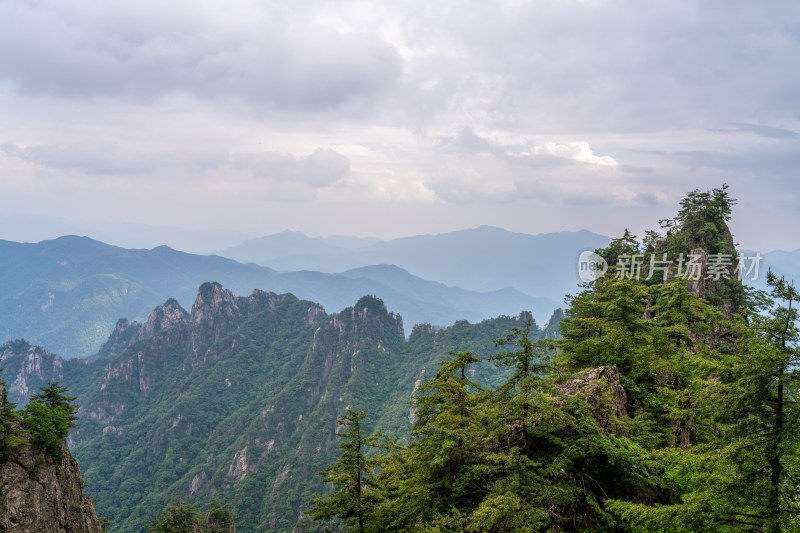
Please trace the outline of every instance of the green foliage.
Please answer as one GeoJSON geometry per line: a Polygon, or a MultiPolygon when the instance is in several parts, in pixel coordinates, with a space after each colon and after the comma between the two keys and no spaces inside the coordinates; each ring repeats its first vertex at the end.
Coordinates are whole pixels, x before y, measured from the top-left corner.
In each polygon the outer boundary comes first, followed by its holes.
{"type": "Polygon", "coordinates": [[[315,520],[337,517],[346,521],[351,529],[360,533],[365,531],[365,521],[379,497],[377,494],[378,484],[373,471],[378,465],[377,459],[368,457],[368,447],[378,445],[379,434],[367,438],[362,431],[361,421],[366,417],[366,413],[348,408],[346,414],[339,418],[338,423],[347,430],[336,434],[342,439],[338,445],[343,451],[340,459],[320,473],[324,482],[333,484],[333,491],[326,497],[317,496],[307,503],[313,506],[309,512],[315,520]]]}
{"type": "Polygon", "coordinates": [[[30,402],[24,411],[22,419],[25,428],[29,433],[32,441],[39,444],[47,455],[56,460],[63,459],[62,447],[70,427],[70,414],[62,408],[52,408],[47,405],[36,402],[30,402]]]}
{"type": "MultiPolygon", "coordinates": [[[[120,354],[86,365],[80,374],[65,371],[64,382],[78,395],[81,406],[97,416],[83,416],[79,427],[71,432],[72,452],[82,466],[88,494],[97,500],[97,512],[113,519],[113,532],[143,531],[158,511],[177,499],[186,497],[187,486],[198,489],[187,501],[198,507],[214,495],[231,504],[238,531],[293,531],[306,505],[317,494],[326,495],[326,487],[317,473],[340,458],[341,450],[336,444],[337,415],[356,404],[371,414],[362,423],[365,436],[377,428],[403,444],[412,439],[408,403],[417,379],[435,374],[434,366],[452,350],[493,352],[493,339],[504,335],[513,327],[521,327],[529,316],[501,317],[472,325],[465,321],[441,330],[419,326],[407,341],[398,327],[399,321],[377,298],[367,297],[338,314],[326,315],[316,304],[277,294],[275,301],[215,336],[206,331],[162,331],[120,354]],[[248,463],[235,478],[231,473],[240,461],[248,463]]],[[[484,361],[470,366],[479,380],[484,374],[500,384],[506,375],[484,361]]],[[[531,339],[538,339],[542,332],[532,326],[531,339]]]]}
{"type": "Polygon", "coordinates": [[[185,502],[175,502],[168,505],[159,511],[148,527],[147,533],[229,533],[234,523],[233,517],[229,505],[216,498],[208,504],[208,509],[204,512],[197,511],[193,505],[185,502]]]}
{"type": "Polygon", "coordinates": [[[182,502],[176,502],[166,507],[160,511],[147,530],[148,533],[198,533],[200,530],[201,518],[192,505],[182,502]]]}
{"type": "Polygon", "coordinates": [[[21,415],[22,424],[29,434],[31,441],[39,444],[44,452],[54,460],[62,460],[64,443],[70,428],[75,427],[77,407],[72,403],[76,398],[62,395],[68,390],[55,382],[50,382],[46,387],[42,387],[41,392],[32,396],[30,401],[21,415]]]}
{"type": "MultiPolygon", "coordinates": [[[[471,352],[451,353],[452,358],[442,361],[435,376],[417,387],[412,441],[377,457],[376,501],[358,531],[454,531],[773,532],[800,531],[800,396],[800,315],[797,309],[798,291],[788,282],[768,273],[770,292],[737,313],[742,288],[723,284],[700,287],[668,275],[654,281],[610,274],[588,285],[570,301],[560,328],[561,340],[544,342],[531,339],[532,325],[516,326],[496,343],[502,350],[487,357],[507,370],[494,388],[479,385],[470,366],[480,363],[471,352]],[[619,384],[597,375],[614,375],[619,370],[619,384]]],[[[669,247],[711,246],[711,252],[734,249],[726,224],[733,202],[724,187],[709,193],[690,192],[666,237],[650,232],[644,244],[649,253],[669,247]]],[[[635,237],[627,233],[601,252],[608,260],[641,252],[635,237]]]]}
{"type": "Polygon", "coordinates": [[[0,379],[0,388],[3,392],[0,396],[0,441],[0,463],[18,454],[23,453],[28,449],[29,443],[29,435],[23,430],[21,414],[15,410],[16,405],[8,400],[8,393],[4,383],[0,379]]]}
{"type": "Polygon", "coordinates": [[[75,427],[75,422],[77,419],[77,407],[73,403],[78,397],[66,396],[64,394],[68,389],[57,382],[53,380],[39,390],[43,391],[30,397],[30,402],[35,403],[41,403],[54,410],[59,409],[68,415],[70,428],[75,427]]]}
{"type": "Polygon", "coordinates": [[[652,347],[657,347],[660,341],[660,330],[647,316],[652,296],[647,286],[632,279],[616,279],[605,277],[594,281],[590,287],[569,299],[570,306],[565,312],[565,317],[561,324],[561,340],[558,345],[565,350],[561,361],[566,367],[573,370],[603,365],[616,365],[624,374],[633,371],[635,366],[647,365],[652,347]]]}
{"type": "Polygon", "coordinates": [[[640,245],[636,237],[626,228],[622,237],[612,240],[608,247],[596,250],[596,253],[603,257],[610,266],[617,264],[621,256],[632,256],[640,253],[641,249],[640,245]]]}

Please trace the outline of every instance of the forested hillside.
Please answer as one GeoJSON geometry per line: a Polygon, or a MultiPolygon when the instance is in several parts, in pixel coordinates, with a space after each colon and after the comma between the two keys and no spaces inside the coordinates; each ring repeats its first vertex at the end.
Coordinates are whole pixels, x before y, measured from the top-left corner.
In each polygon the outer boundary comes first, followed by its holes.
{"type": "Polygon", "coordinates": [[[768,294],[748,289],[739,279],[754,272],[738,256],[727,224],[735,204],[724,188],[689,193],[676,216],[640,240],[627,231],[598,252],[594,262],[610,266],[568,299],[568,307],[539,327],[529,312],[473,323],[459,321],[444,330],[418,323],[406,339],[403,321],[378,298],[367,295],[339,313],[328,314],[318,303],[258,290],[243,298],[213,282],[203,283],[189,312],[172,298],[154,309],[142,324],[121,319],[94,361],[68,360],[19,339],[0,347],[7,383],[4,402],[24,402],[41,387],[60,381],[77,397],[79,421],[68,437],[100,516],[110,518],[109,532],[167,531],[176,516],[197,524],[218,513],[235,519],[237,531],[502,531],[727,532],[800,530],[800,448],[798,444],[798,295],[790,281],[767,274],[768,294]]]}
{"type": "MultiPolygon", "coordinates": [[[[190,313],[172,299],[153,310],[143,325],[120,321],[95,362],[67,361],[22,341],[8,342],[1,351],[19,394],[53,378],[62,381],[78,396],[80,423],[69,435],[72,448],[83,469],[89,494],[97,500],[98,513],[110,519],[109,531],[143,531],[161,509],[181,499],[202,509],[217,497],[230,504],[239,531],[290,531],[299,523],[309,525],[303,513],[307,501],[324,488],[317,473],[338,456],[336,414],[349,407],[369,410],[374,416],[369,427],[379,425],[400,442],[409,441],[412,415],[409,402],[416,383],[435,372],[436,364],[454,350],[492,351],[494,339],[531,320],[530,313],[471,324],[463,320],[437,332],[429,325],[417,325],[406,340],[402,320],[375,297],[365,297],[343,312],[329,315],[317,304],[286,295],[254,291],[249,297],[237,297],[216,283],[203,284],[190,313]]],[[[476,369],[476,376],[491,381],[497,375],[490,365],[476,369]]],[[[558,317],[547,327],[555,332],[558,317]]]]}
{"type": "Polygon", "coordinates": [[[724,188],[688,193],[675,220],[663,221],[664,234],[649,232],[642,243],[628,232],[597,253],[612,267],[573,296],[560,327],[562,340],[541,342],[524,326],[500,340],[505,351],[487,358],[513,370],[499,386],[485,386],[469,371],[487,352],[461,352],[442,362],[438,371],[418,387],[414,396],[415,419],[410,443],[394,443],[365,425],[373,414],[358,408],[342,411],[340,436],[341,457],[324,471],[329,491],[313,499],[311,515],[318,520],[343,519],[351,531],[465,531],[772,532],[800,530],[800,461],[798,396],[798,293],[789,281],[768,274],[769,294],[747,294],[735,271],[737,260],[727,222],[735,203],[724,188]]]}

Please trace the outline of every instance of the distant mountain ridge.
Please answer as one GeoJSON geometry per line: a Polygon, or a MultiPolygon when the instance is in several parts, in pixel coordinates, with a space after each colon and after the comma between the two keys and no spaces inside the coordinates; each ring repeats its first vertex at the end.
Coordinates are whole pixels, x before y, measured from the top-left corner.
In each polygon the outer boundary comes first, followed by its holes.
{"type": "Polygon", "coordinates": [[[286,232],[247,241],[239,246],[219,251],[220,255],[242,261],[254,262],[281,271],[310,270],[333,273],[373,265],[388,264],[395,265],[423,278],[474,291],[491,291],[512,287],[526,294],[561,302],[565,294],[573,292],[578,281],[576,263],[581,251],[606,246],[611,238],[584,230],[533,235],[513,232],[488,225],[475,228],[434,235],[419,235],[374,243],[357,250],[331,249],[331,243],[296,232],[286,232]]]}
{"type": "MultiPolygon", "coordinates": [[[[560,304],[565,294],[576,292],[579,281],[576,263],[580,252],[605,247],[612,239],[587,230],[537,234],[517,233],[486,225],[475,228],[434,235],[421,235],[376,242],[361,241],[359,247],[346,249],[330,239],[309,237],[300,232],[286,231],[273,235],[247,241],[238,246],[219,251],[220,255],[239,260],[258,263],[281,271],[310,270],[332,273],[337,272],[347,273],[359,268],[384,264],[394,265],[423,278],[470,290],[483,291],[501,290],[510,287],[529,295],[547,298],[560,304]]],[[[764,253],[758,281],[745,281],[757,288],[765,288],[765,272],[770,268],[779,275],[796,278],[800,275],[800,250],[788,251],[778,250],[764,253]]]]}
{"type": "Polygon", "coordinates": [[[417,322],[444,326],[461,319],[476,321],[501,314],[515,315],[524,310],[533,311],[536,319],[545,320],[557,305],[556,301],[532,297],[517,291],[475,292],[447,286],[384,267],[356,273],[332,274],[308,271],[284,273],[253,264],[243,264],[227,258],[184,253],[162,246],[149,250],[120,248],[84,237],[67,236],[34,244],[0,240],[0,341],[24,338],[66,358],[94,355],[114,329],[120,317],[142,321],[155,306],[169,298],[174,298],[185,305],[194,299],[197,286],[208,280],[220,281],[237,294],[249,294],[255,289],[294,294],[298,297],[319,302],[329,311],[338,311],[365,295],[377,295],[404,317],[409,328],[417,322]]]}
{"type": "MultiPolygon", "coordinates": [[[[276,256],[274,267],[281,269],[301,260],[336,272],[304,270],[285,272],[254,264],[242,264],[230,258],[189,254],[161,246],[150,250],[121,248],[83,237],[68,236],[33,244],[0,240],[0,341],[24,338],[66,358],[94,355],[113,330],[120,317],[142,322],[150,310],[172,296],[185,306],[194,299],[196,287],[208,280],[218,281],[237,294],[250,294],[253,289],[294,293],[297,297],[321,303],[329,313],[340,310],[367,294],[376,295],[403,316],[408,330],[417,322],[445,326],[461,319],[473,322],[502,314],[515,315],[529,309],[541,324],[562,301],[565,294],[578,291],[576,262],[580,251],[605,246],[609,239],[588,231],[527,235],[484,226],[471,230],[382,241],[344,236],[314,239],[292,231],[278,235],[292,246],[278,246],[274,240],[270,253],[276,256]],[[309,242],[318,255],[301,253],[309,242]],[[321,251],[337,250],[328,256],[321,251]],[[282,255],[290,249],[294,256],[282,255]]],[[[769,267],[791,278],[800,273],[800,251],[764,253],[761,278],[769,267]]]]}

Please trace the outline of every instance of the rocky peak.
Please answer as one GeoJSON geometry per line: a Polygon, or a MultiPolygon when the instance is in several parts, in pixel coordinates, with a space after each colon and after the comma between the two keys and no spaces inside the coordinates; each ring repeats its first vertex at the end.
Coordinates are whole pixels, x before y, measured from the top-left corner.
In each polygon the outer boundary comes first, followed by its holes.
{"type": "Polygon", "coordinates": [[[410,338],[415,338],[418,336],[431,336],[431,337],[435,335],[435,331],[432,325],[428,323],[421,324],[416,324],[413,326],[410,338]]]}
{"type": "Polygon", "coordinates": [[[360,298],[352,310],[351,317],[353,321],[367,322],[376,325],[382,330],[387,326],[392,329],[402,337],[404,337],[404,328],[402,318],[399,314],[390,313],[382,300],[375,296],[369,295],[360,298]]]}
{"type": "Polygon", "coordinates": [[[229,290],[225,289],[217,282],[206,282],[200,288],[195,302],[192,307],[190,318],[190,323],[193,327],[201,325],[213,327],[219,322],[234,319],[242,315],[238,305],[236,296],[229,290]]]}
{"type": "Polygon", "coordinates": [[[130,323],[127,318],[122,318],[117,321],[114,329],[106,341],[99,350],[97,356],[98,358],[109,357],[122,353],[127,347],[141,339],[142,324],[136,321],[130,323]]]}
{"type": "Polygon", "coordinates": [[[14,376],[14,381],[7,383],[9,400],[15,403],[22,404],[27,403],[30,395],[38,391],[40,387],[52,380],[63,381],[63,359],[38,346],[33,346],[23,340],[15,340],[6,343],[0,347],[0,360],[6,376],[14,376]]]}
{"type": "Polygon", "coordinates": [[[142,340],[153,336],[161,331],[173,329],[177,326],[188,325],[189,315],[178,303],[175,299],[170,298],[164,304],[157,307],[150,313],[144,324],[135,321],[131,323],[125,318],[119,319],[114,330],[107,341],[103,344],[98,353],[98,357],[109,357],[121,353],[130,346],[142,340]]]}
{"type": "Polygon", "coordinates": [[[731,207],[737,202],[729,198],[726,184],[720,188],[704,192],[697,190],[689,193],[681,203],[682,207],[676,219],[664,221],[669,229],[664,237],[655,245],[654,250],[657,256],[665,252],[674,261],[681,255],[687,260],[691,259],[700,266],[699,279],[686,281],[686,288],[698,297],[720,308],[730,319],[745,303],[745,296],[743,287],[737,275],[738,256],[735,243],[727,222],[730,216],[731,207]],[[712,264],[725,272],[717,274],[710,271],[708,267],[712,264]]]}
{"type": "Polygon", "coordinates": [[[170,298],[162,305],[155,308],[149,315],[142,329],[142,338],[150,337],[162,330],[169,329],[178,324],[183,324],[187,323],[189,319],[189,315],[178,303],[175,299],[170,298]]]}
{"type": "Polygon", "coordinates": [[[278,303],[292,295],[278,295],[274,293],[256,289],[248,297],[237,297],[230,290],[224,289],[218,282],[206,282],[200,288],[189,319],[192,332],[192,352],[196,357],[203,347],[218,340],[241,325],[247,318],[267,309],[275,308],[278,303]]]}

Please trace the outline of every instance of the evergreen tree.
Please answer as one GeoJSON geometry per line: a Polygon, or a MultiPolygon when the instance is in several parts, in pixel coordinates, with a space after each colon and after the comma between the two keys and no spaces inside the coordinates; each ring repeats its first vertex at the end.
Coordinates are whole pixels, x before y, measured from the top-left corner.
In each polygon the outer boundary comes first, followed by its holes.
{"type": "Polygon", "coordinates": [[[68,415],[69,423],[69,427],[75,427],[75,422],[77,419],[77,407],[72,403],[78,398],[63,395],[68,389],[62,386],[56,381],[47,383],[47,386],[40,388],[41,392],[31,396],[30,401],[40,403],[45,405],[52,409],[60,409],[68,415]]]}
{"type": "Polygon", "coordinates": [[[177,502],[166,507],[160,511],[148,528],[147,533],[201,533],[200,518],[192,505],[184,502],[177,502]]]}
{"type": "Polygon", "coordinates": [[[56,460],[63,459],[62,446],[70,428],[75,427],[77,407],[72,403],[76,398],[63,395],[68,389],[55,382],[51,382],[39,390],[43,391],[32,396],[23,414],[23,422],[25,427],[29,432],[33,441],[38,442],[46,453],[56,460]]]}
{"type": "Polygon", "coordinates": [[[569,300],[570,308],[565,311],[565,317],[561,324],[562,339],[558,343],[563,350],[561,361],[571,370],[607,365],[616,365],[625,374],[637,363],[640,367],[645,360],[642,356],[643,348],[655,344],[660,336],[659,328],[646,315],[651,295],[649,290],[644,284],[631,279],[612,279],[607,276],[594,281],[582,292],[569,300]]]}
{"type": "MultiPolygon", "coordinates": [[[[625,262],[642,252],[634,236],[628,232],[599,253],[620,267],[591,283],[569,301],[559,328],[562,334],[553,366],[547,366],[548,343],[538,344],[527,338],[533,324],[515,329],[496,343],[505,350],[488,358],[512,369],[498,389],[484,390],[469,379],[468,366],[478,361],[471,353],[454,354],[413,398],[418,418],[413,427],[414,441],[381,458],[381,497],[369,526],[377,531],[498,531],[721,532],[726,533],[800,531],[800,330],[796,288],[769,272],[767,277],[775,305],[761,298],[739,314],[742,292],[734,280],[690,285],[665,271],[664,276],[646,279],[625,273],[625,262]],[[614,365],[619,371],[619,383],[613,370],[596,367],[614,365]]],[[[726,224],[733,204],[725,185],[713,191],[689,193],[664,237],[653,232],[646,237],[646,253],[686,253],[698,247],[710,253],[730,253],[734,247],[726,224]]]]}
{"type": "Polygon", "coordinates": [[[530,397],[535,387],[535,380],[543,378],[550,369],[549,360],[553,347],[552,343],[541,341],[534,342],[530,338],[531,329],[537,326],[529,320],[522,328],[513,328],[511,333],[504,338],[496,340],[496,345],[500,347],[513,346],[513,349],[500,352],[490,356],[488,360],[495,361],[498,367],[510,366],[514,367],[511,376],[497,391],[501,396],[517,397],[521,404],[519,413],[522,444],[523,449],[527,448],[527,426],[530,397]]]}
{"type": "Polygon", "coordinates": [[[654,311],[658,318],[658,323],[664,326],[664,332],[669,341],[675,344],[676,348],[693,345],[692,335],[709,331],[708,323],[710,312],[707,305],[696,296],[687,290],[685,283],[682,279],[673,277],[662,286],[654,311]]]}
{"type": "Polygon", "coordinates": [[[362,426],[362,421],[366,416],[365,412],[348,408],[347,413],[339,418],[337,422],[347,430],[336,434],[342,439],[338,446],[343,449],[342,457],[320,473],[324,482],[333,484],[333,491],[325,498],[318,495],[308,503],[314,507],[309,512],[315,520],[337,517],[347,521],[349,528],[359,533],[366,531],[371,509],[379,496],[378,485],[374,472],[379,463],[377,459],[367,456],[369,446],[380,447],[379,436],[365,437],[362,426]]]}
{"type": "Polygon", "coordinates": [[[800,387],[800,358],[797,303],[798,293],[791,284],[769,273],[767,280],[776,303],[767,316],[753,316],[749,325],[741,323],[736,329],[736,344],[729,349],[715,349],[707,346],[692,360],[689,352],[683,352],[692,370],[684,378],[688,384],[682,392],[684,397],[692,396],[691,414],[698,422],[696,443],[685,449],[663,449],[655,453],[663,467],[663,488],[675,495],[659,505],[617,501],[609,502],[609,507],[636,531],[800,531],[800,447],[796,436],[800,433],[800,412],[797,407],[797,392],[800,387]]]}
{"type": "Polygon", "coordinates": [[[185,502],[175,502],[160,510],[147,529],[147,533],[227,533],[235,528],[230,506],[216,498],[209,503],[207,512],[198,512],[193,505],[185,502]]]}
{"type": "Polygon", "coordinates": [[[20,413],[15,410],[16,404],[9,401],[7,391],[4,383],[0,380],[0,416],[0,440],[2,440],[2,444],[0,444],[0,462],[18,453],[23,453],[28,447],[29,437],[24,431],[21,423],[22,419],[20,413]]]}
{"type": "Polygon", "coordinates": [[[608,247],[596,250],[596,253],[603,257],[611,268],[619,263],[620,259],[624,256],[632,257],[641,253],[641,247],[637,239],[636,235],[632,234],[626,227],[623,236],[616,239],[612,240],[608,247]]]}
{"type": "Polygon", "coordinates": [[[753,322],[755,333],[749,343],[749,355],[753,360],[740,368],[743,375],[737,376],[742,383],[749,381],[758,387],[746,400],[750,405],[747,413],[751,416],[742,416],[748,429],[758,435],[765,458],[768,462],[769,482],[768,499],[765,512],[770,531],[780,531],[785,517],[792,515],[800,517],[800,470],[796,465],[800,455],[796,436],[800,430],[800,413],[797,408],[798,394],[800,387],[800,331],[798,327],[799,316],[797,306],[800,296],[793,284],[768,271],[767,281],[776,304],[768,316],[756,318],[753,322]]]}

